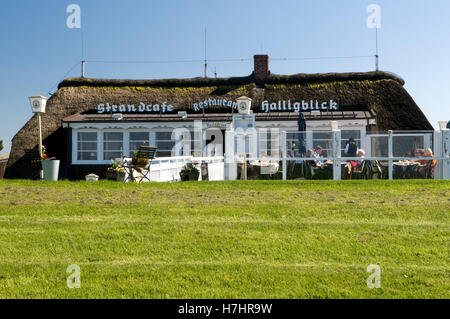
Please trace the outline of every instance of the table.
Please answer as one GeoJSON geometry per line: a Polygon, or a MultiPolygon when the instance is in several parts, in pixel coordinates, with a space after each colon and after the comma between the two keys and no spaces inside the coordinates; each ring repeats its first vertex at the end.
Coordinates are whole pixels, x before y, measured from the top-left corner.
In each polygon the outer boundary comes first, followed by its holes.
{"type": "Polygon", "coordinates": [[[415,168],[419,166],[420,166],[420,164],[415,162],[397,162],[393,163],[393,173],[394,177],[399,178],[410,179],[415,177],[415,174],[417,170],[415,168]]]}

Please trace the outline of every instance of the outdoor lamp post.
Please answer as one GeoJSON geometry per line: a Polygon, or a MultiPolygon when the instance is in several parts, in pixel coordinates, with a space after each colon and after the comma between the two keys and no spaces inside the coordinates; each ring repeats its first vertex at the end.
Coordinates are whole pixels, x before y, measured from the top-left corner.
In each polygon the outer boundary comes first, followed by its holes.
{"type": "Polygon", "coordinates": [[[236,99],[238,106],[238,110],[240,114],[250,114],[251,105],[252,99],[248,97],[244,96],[242,96],[236,99]]]}
{"type": "Polygon", "coordinates": [[[337,131],[338,129],[338,122],[336,121],[332,121],[330,122],[331,130],[333,131],[337,131]]]}
{"type": "Polygon", "coordinates": [[[438,121],[438,124],[441,131],[446,130],[447,128],[447,121],[438,121]]]}
{"type": "MultiPolygon", "coordinates": [[[[29,99],[31,107],[33,113],[36,113],[38,123],[39,153],[42,160],[43,153],[42,148],[43,150],[42,143],[42,138],[41,117],[41,113],[45,113],[46,103],[48,99],[44,96],[36,95],[37,96],[33,96],[29,97],[29,99]]],[[[43,172],[41,168],[40,174],[40,178],[43,179],[43,172]]]]}
{"type": "MultiPolygon", "coordinates": [[[[250,114],[251,106],[252,99],[246,96],[242,96],[236,99],[239,114],[244,115],[248,115],[250,114]]],[[[244,139],[244,155],[243,162],[244,160],[243,166],[244,180],[247,180],[247,157],[246,148],[247,150],[246,140],[248,133],[245,129],[243,133],[244,139]]]]}

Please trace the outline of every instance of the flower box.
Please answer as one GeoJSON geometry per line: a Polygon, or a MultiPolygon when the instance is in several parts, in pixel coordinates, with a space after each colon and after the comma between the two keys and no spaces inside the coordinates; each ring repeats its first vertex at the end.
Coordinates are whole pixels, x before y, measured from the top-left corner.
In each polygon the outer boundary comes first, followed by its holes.
{"type": "Polygon", "coordinates": [[[197,170],[198,171],[193,171],[189,173],[183,173],[185,174],[180,173],[181,182],[182,181],[198,181],[200,172],[197,170]]]}
{"type": "Polygon", "coordinates": [[[198,181],[200,175],[200,171],[191,163],[187,163],[180,172],[180,177],[181,181],[198,181]]]}

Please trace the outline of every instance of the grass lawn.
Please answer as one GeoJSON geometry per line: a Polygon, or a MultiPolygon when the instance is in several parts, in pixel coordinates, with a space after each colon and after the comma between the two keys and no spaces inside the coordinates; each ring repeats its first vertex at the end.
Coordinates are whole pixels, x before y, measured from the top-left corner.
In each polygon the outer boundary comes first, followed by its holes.
{"type": "Polygon", "coordinates": [[[103,181],[97,183],[20,181],[0,180],[0,298],[406,298],[450,298],[450,181],[297,181],[199,182],[131,184],[103,181]],[[67,268],[71,263],[81,266],[81,289],[70,289],[66,287],[67,268]],[[381,266],[381,289],[368,289],[366,268],[370,263],[381,266]]]}

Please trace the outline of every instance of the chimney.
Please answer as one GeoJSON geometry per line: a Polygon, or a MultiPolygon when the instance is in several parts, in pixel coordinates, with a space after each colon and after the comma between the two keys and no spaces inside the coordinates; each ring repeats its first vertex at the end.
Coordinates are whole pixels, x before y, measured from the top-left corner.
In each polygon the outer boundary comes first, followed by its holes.
{"type": "Polygon", "coordinates": [[[269,56],[267,55],[254,55],[254,69],[253,73],[255,82],[258,85],[264,85],[265,81],[267,77],[270,73],[269,68],[269,56]]]}

